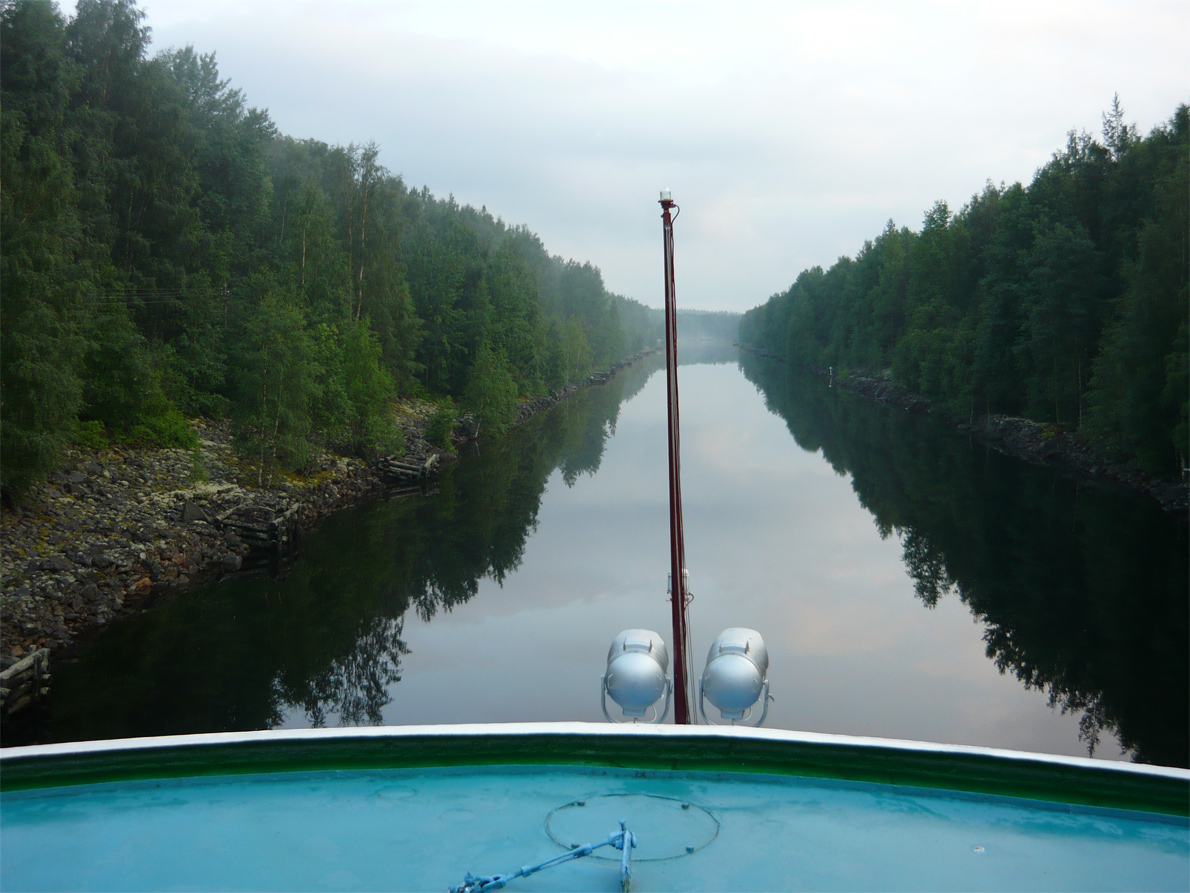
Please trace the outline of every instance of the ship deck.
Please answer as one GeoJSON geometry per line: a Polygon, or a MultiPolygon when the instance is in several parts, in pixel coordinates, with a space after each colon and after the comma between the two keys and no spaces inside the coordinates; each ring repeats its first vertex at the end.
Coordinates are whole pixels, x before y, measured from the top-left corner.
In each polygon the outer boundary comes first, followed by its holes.
{"type": "MultiPolygon", "coordinates": [[[[369,766],[253,771],[229,761],[229,775],[177,756],[201,752],[201,743],[169,748],[155,743],[156,771],[124,769],[110,780],[76,774],[79,766],[110,754],[145,757],[146,751],[123,743],[111,752],[98,745],[31,748],[6,760],[0,824],[0,887],[6,890],[250,889],[255,890],[443,889],[461,883],[465,874],[502,874],[558,855],[573,845],[600,842],[625,820],[640,842],[633,854],[633,890],[1011,890],[1184,889],[1190,873],[1190,825],[1184,815],[1008,796],[992,792],[797,774],[797,767],[758,772],[550,763],[547,754],[520,764],[502,759],[499,748],[473,751],[480,765],[369,766]],[[74,760],[66,784],[20,781],[37,760],[74,760]]],[[[619,890],[618,853],[607,848],[593,856],[509,882],[508,890],[619,890]]],[[[647,733],[654,746],[701,744],[706,752],[732,735],[647,733]]],[[[340,753],[362,740],[401,742],[401,735],[364,735],[283,736],[284,741],[340,741],[340,753]]],[[[446,755],[467,733],[419,738],[446,755]]],[[[1186,788],[1186,773],[1163,769],[1163,784],[1186,788]]],[[[638,740],[642,735],[592,734],[591,740],[638,740]]],[[[780,740],[781,734],[750,734],[740,741],[780,740]]],[[[246,736],[254,748],[268,747],[267,738],[246,736]]],[[[235,748],[224,736],[196,736],[235,748]]],[[[1151,777],[1122,766],[1109,772],[1151,777]]]]}

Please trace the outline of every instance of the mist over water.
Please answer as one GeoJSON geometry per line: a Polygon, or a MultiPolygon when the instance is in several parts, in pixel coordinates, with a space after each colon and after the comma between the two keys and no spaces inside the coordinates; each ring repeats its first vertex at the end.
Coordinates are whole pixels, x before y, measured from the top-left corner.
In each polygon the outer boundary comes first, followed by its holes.
{"type": "MultiPolygon", "coordinates": [[[[937,741],[1185,765],[1187,750],[1187,534],[1185,522],[1117,490],[1087,487],[999,455],[920,417],[864,402],[815,378],[721,346],[684,345],[681,373],[683,485],[695,671],[700,673],[711,639],[729,625],[757,628],[768,644],[773,695],[768,727],[937,741]]],[[[5,724],[4,743],[314,725],[554,720],[600,721],[599,682],[611,638],[628,626],[655,629],[669,642],[665,381],[656,357],[624,370],[605,386],[588,388],[446,472],[431,496],[385,502],[338,514],[302,543],[299,557],[277,578],[233,578],[181,595],[84,638],[56,663],[49,701],[5,724]]]]}

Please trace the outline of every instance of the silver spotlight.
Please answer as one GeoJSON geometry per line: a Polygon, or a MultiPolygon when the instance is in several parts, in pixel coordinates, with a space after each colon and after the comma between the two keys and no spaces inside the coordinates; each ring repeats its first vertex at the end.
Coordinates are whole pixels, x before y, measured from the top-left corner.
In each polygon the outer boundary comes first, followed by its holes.
{"type": "Polygon", "coordinates": [[[606,672],[601,681],[601,705],[605,717],[610,722],[616,722],[608,713],[606,702],[608,694],[622,709],[623,715],[635,722],[662,723],[667,716],[672,692],[672,680],[667,676],[669,660],[666,644],[656,632],[642,629],[628,629],[618,634],[609,649],[606,672]],[[655,705],[664,693],[665,706],[659,711],[655,705]],[[653,719],[641,720],[651,708],[653,709],[653,719]]]}
{"type": "Polygon", "coordinates": [[[753,726],[761,726],[767,717],[768,703],[771,699],[767,677],[768,659],[767,649],[759,633],[754,630],[743,628],[730,628],[723,631],[713,642],[709,652],[705,669],[698,683],[699,709],[704,721],[713,724],[706,714],[704,699],[708,699],[720,712],[721,718],[732,722],[743,721],[750,716],[757,701],[763,700],[762,714],[753,726]]]}

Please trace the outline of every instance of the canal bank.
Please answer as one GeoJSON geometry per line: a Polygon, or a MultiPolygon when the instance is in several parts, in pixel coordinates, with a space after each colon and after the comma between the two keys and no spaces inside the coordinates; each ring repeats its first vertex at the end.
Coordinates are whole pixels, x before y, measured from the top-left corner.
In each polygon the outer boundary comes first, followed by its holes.
{"type": "MultiPolygon", "coordinates": [[[[0,686],[4,713],[24,706],[49,687],[49,654],[71,643],[81,631],[106,624],[117,615],[143,611],[162,595],[181,593],[215,578],[274,569],[294,541],[334,512],[375,499],[397,484],[384,462],[369,463],[328,452],[318,455],[305,475],[281,475],[270,487],[255,486],[256,474],[234,454],[227,425],[197,420],[198,450],[69,450],[59,470],[36,488],[19,508],[6,511],[0,521],[0,570],[3,598],[0,616],[0,686]]],[[[435,407],[424,400],[403,400],[395,407],[394,420],[407,439],[402,465],[443,467],[454,457],[426,442],[425,433],[435,407]]],[[[519,425],[586,386],[603,384],[620,369],[656,351],[645,351],[598,372],[579,385],[572,385],[521,405],[515,422],[519,425]]],[[[473,438],[474,426],[463,416],[452,437],[458,447],[473,438]]]]}
{"type": "MultiPolygon", "coordinates": [[[[1185,515],[1190,508],[1190,485],[1187,481],[1151,475],[1132,464],[1113,461],[1076,433],[1068,431],[1060,426],[1002,414],[972,415],[966,419],[947,413],[936,413],[927,399],[892,381],[891,374],[829,369],[806,365],[808,370],[838,386],[889,407],[938,415],[953,427],[970,435],[982,443],[1006,455],[1029,462],[1049,465],[1068,475],[1083,479],[1112,481],[1134,492],[1153,497],[1166,512],[1185,515]]],[[[739,344],[739,349],[783,363],[787,362],[784,357],[739,344]]]]}

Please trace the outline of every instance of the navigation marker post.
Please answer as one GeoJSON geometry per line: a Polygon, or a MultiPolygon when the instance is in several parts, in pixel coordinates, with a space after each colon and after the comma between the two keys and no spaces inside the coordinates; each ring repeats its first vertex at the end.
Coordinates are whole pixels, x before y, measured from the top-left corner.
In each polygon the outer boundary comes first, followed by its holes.
{"type": "Polygon", "coordinates": [[[670,595],[672,606],[674,657],[674,704],[676,724],[690,724],[689,689],[691,675],[689,662],[688,581],[685,562],[680,477],[680,450],[677,363],[677,329],[675,291],[673,221],[681,211],[672,199],[669,189],[660,192],[662,211],[664,246],[665,304],[665,337],[667,373],[668,446],[671,560],[670,565],[670,595]]]}

